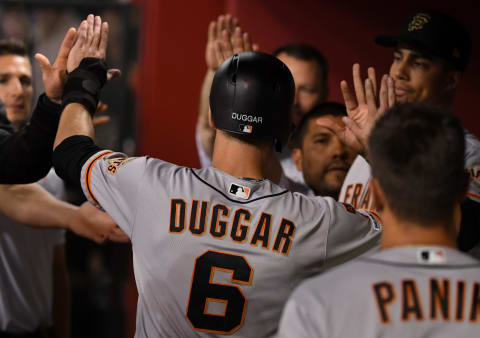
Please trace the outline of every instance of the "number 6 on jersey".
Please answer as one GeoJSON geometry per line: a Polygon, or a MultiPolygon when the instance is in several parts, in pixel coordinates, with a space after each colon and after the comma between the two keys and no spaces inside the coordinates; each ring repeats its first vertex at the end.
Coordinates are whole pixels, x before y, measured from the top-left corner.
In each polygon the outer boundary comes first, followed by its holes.
{"type": "Polygon", "coordinates": [[[218,283],[213,283],[214,274],[216,270],[228,272],[232,275],[231,279],[232,283],[237,283],[250,285],[252,280],[253,271],[246,259],[242,256],[221,252],[217,252],[209,250],[196,259],[187,309],[187,317],[192,326],[197,330],[225,334],[231,334],[237,330],[242,326],[248,302],[241,290],[238,286],[218,283]],[[216,302],[225,303],[225,314],[212,314],[208,313],[208,306],[210,301],[216,302]]]}

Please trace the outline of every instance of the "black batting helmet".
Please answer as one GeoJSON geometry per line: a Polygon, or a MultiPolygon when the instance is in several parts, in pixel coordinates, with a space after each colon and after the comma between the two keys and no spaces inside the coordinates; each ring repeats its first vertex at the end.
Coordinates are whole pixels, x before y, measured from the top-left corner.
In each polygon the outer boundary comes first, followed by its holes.
{"type": "Polygon", "coordinates": [[[272,55],[258,52],[244,52],[235,55],[224,61],[215,74],[210,92],[210,107],[215,128],[229,132],[247,135],[254,137],[273,137],[276,151],[281,151],[282,146],[286,144],[293,128],[290,113],[295,94],[295,86],[293,78],[288,68],[282,62],[272,55]]]}

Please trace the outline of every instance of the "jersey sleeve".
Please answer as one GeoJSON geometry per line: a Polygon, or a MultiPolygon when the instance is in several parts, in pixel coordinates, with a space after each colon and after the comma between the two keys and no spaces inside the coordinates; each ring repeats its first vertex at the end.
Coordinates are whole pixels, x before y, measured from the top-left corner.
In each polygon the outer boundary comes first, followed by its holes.
{"type": "Polygon", "coordinates": [[[277,336],[279,338],[290,338],[288,337],[305,338],[313,337],[326,338],[330,336],[326,333],[325,317],[326,319],[324,308],[321,303],[315,301],[309,293],[305,292],[301,285],[294,292],[287,302],[282,315],[277,336]]]}
{"type": "Polygon", "coordinates": [[[371,211],[361,210],[357,211],[350,205],[337,202],[329,198],[326,198],[328,212],[330,217],[327,237],[325,267],[328,268],[332,267],[359,256],[371,250],[375,250],[379,247],[381,234],[381,226],[379,217],[371,211]]]}
{"type": "Polygon", "coordinates": [[[470,176],[470,183],[467,192],[467,197],[476,202],[480,202],[480,140],[474,135],[466,130],[465,131],[465,167],[468,172],[470,176]]]}
{"type": "Polygon", "coordinates": [[[137,198],[141,183],[146,167],[147,157],[127,157],[123,154],[104,150],[96,153],[87,160],[82,168],[81,175],[81,183],[84,194],[90,202],[106,211],[123,231],[131,237],[133,226],[133,222],[137,206],[137,198]]]}

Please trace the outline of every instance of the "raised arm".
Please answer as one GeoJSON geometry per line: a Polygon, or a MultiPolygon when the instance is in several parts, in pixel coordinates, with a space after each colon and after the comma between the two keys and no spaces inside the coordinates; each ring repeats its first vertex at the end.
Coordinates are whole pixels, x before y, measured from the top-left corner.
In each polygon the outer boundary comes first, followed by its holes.
{"type": "Polygon", "coordinates": [[[201,89],[199,108],[196,131],[197,135],[197,146],[199,150],[199,155],[202,166],[208,166],[211,160],[213,151],[213,145],[215,137],[215,131],[211,126],[209,122],[209,94],[215,71],[224,60],[235,53],[257,49],[258,47],[252,44],[248,33],[244,33],[239,25],[238,20],[228,15],[220,15],[217,20],[210,23],[208,29],[208,38],[205,51],[205,58],[207,70],[201,89]],[[230,56],[219,58],[217,43],[224,41],[229,45],[230,56]]]}

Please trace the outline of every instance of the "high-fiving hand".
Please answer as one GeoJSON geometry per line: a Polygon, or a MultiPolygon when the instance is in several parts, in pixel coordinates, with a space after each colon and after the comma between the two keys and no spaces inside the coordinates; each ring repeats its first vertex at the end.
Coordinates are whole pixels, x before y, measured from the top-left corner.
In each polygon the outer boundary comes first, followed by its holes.
{"type": "Polygon", "coordinates": [[[366,155],[368,147],[368,139],[377,119],[381,117],[387,110],[395,104],[395,96],[393,79],[387,75],[382,76],[380,87],[380,91],[377,98],[377,84],[375,70],[373,67],[368,68],[368,78],[364,81],[362,81],[360,70],[360,66],[358,63],[353,65],[353,81],[355,92],[355,96],[352,94],[346,81],[341,81],[340,85],[348,115],[344,120],[346,127],[341,136],[344,142],[360,154],[366,155]]]}
{"type": "MultiPolygon", "coordinates": [[[[109,26],[107,22],[102,22],[101,17],[90,14],[87,19],[82,21],[77,31],[77,38],[73,47],[68,55],[67,66],[67,71],[71,72],[78,67],[83,58],[91,57],[105,60],[107,51],[109,26]]],[[[107,82],[115,77],[120,76],[121,72],[117,69],[109,69],[107,73],[107,82]]]]}

